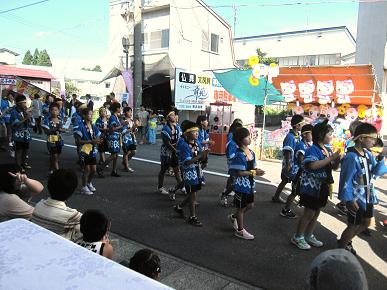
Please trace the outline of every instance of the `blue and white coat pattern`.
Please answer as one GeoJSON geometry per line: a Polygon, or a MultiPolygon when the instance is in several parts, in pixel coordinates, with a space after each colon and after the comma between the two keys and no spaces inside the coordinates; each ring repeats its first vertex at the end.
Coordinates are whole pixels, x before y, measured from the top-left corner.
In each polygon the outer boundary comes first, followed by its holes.
{"type": "Polygon", "coordinates": [[[12,129],[12,133],[13,141],[18,142],[29,143],[31,140],[31,127],[33,126],[34,122],[33,118],[32,118],[21,124],[20,123],[21,120],[24,119],[24,113],[18,110],[16,106],[12,108],[11,112],[10,121],[12,129]]]}
{"type": "Polygon", "coordinates": [[[182,169],[183,180],[185,185],[188,186],[197,185],[201,183],[202,179],[202,174],[199,161],[191,164],[187,164],[188,161],[197,156],[202,152],[202,148],[200,144],[195,142],[193,145],[188,143],[185,139],[181,138],[178,143],[178,151],[179,163],[182,169]]]}
{"type": "MultiPolygon", "coordinates": [[[[292,170],[294,166],[294,159],[296,147],[299,141],[298,136],[299,135],[296,136],[293,130],[290,130],[288,134],[286,136],[283,142],[283,148],[282,150],[284,154],[286,152],[284,151],[289,151],[291,155],[290,158],[291,166],[290,175],[289,177],[292,181],[292,170]]],[[[284,169],[285,165],[285,159],[283,159],[283,163],[282,164],[284,169]]]]}
{"type": "MultiPolygon", "coordinates": [[[[88,130],[84,122],[80,123],[77,129],[74,133],[76,135],[80,137],[82,141],[83,140],[86,141],[90,141],[98,137],[100,137],[101,133],[98,129],[93,123],[92,126],[92,131],[88,131],[88,130]]],[[[95,146],[93,146],[93,150],[90,152],[89,156],[94,157],[94,159],[97,155],[97,147],[95,146]]],[[[80,155],[83,156],[87,155],[84,152],[80,151],[80,155]]]]}
{"type": "Polygon", "coordinates": [[[109,129],[107,139],[108,148],[110,153],[119,153],[121,148],[120,144],[120,140],[121,130],[117,130],[113,131],[113,128],[121,125],[120,121],[119,121],[118,117],[113,114],[112,114],[109,119],[108,126],[109,129]]]}
{"type": "Polygon", "coordinates": [[[356,200],[358,204],[362,209],[366,210],[366,204],[377,204],[378,202],[377,194],[372,181],[377,177],[383,176],[387,171],[384,160],[378,162],[372,154],[368,150],[364,149],[365,154],[364,158],[353,150],[349,150],[346,154],[341,163],[341,167],[339,187],[339,199],[344,202],[356,200]]]}
{"type": "Polygon", "coordinates": [[[161,135],[163,143],[161,147],[161,153],[160,151],[161,158],[165,157],[169,157],[171,156],[171,152],[169,148],[165,145],[167,142],[174,143],[172,139],[175,139],[175,146],[177,146],[178,141],[181,136],[181,130],[179,126],[175,126],[175,130],[176,130],[175,134],[172,134],[172,130],[170,125],[168,124],[167,124],[163,126],[161,133],[161,135]]]}
{"type": "Polygon", "coordinates": [[[234,182],[234,191],[240,193],[249,195],[250,194],[254,194],[254,190],[255,184],[254,178],[246,176],[237,176],[235,171],[243,171],[255,169],[257,166],[254,152],[250,150],[250,152],[253,156],[253,160],[251,161],[248,160],[246,155],[241,149],[237,149],[235,156],[232,160],[230,167],[230,174],[235,177],[234,182]],[[252,168],[249,168],[248,162],[252,162],[252,168]]]}

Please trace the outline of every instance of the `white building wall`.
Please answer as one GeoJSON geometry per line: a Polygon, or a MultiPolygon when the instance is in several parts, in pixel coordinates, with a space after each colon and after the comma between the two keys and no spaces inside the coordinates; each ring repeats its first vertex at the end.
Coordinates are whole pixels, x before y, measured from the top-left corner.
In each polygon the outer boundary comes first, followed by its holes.
{"type": "Polygon", "coordinates": [[[236,59],[239,60],[247,59],[251,56],[256,55],[256,49],[259,48],[266,53],[268,57],[282,57],[295,56],[312,55],[335,54],[348,55],[356,51],[356,45],[352,38],[348,34],[344,28],[339,30],[318,31],[305,33],[270,36],[266,37],[261,37],[253,39],[243,39],[234,41],[235,55],[236,59]]]}
{"type": "Polygon", "coordinates": [[[12,65],[16,64],[16,56],[13,54],[6,51],[2,52],[0,52],[0,63],[6,63],[4,64],[12,65]]]}

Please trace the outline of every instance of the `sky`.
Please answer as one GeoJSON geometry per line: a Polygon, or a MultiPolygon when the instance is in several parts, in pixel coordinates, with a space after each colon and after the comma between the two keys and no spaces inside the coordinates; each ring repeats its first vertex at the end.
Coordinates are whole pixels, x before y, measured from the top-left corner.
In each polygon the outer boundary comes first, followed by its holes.
{"type": "MultiPolygon", "coordinates": [[[[19,58],[20,62],[28,49],[33,53],[35,48],[47,50],[53,62],[70,63],[77,63],[82,66],[90,62],[90,66],[106,57],[108,50],[109,16],[109,0],[0,0],[0,27],[2,27],[2,34],[0,40],[0,48],[8,48],[20,54],[19,58]],[[22,6],[26,7],[10,11],[6,11],[22,6]],[[36,3],[35,5],[27,6],[36,3]]],[[[274,33],[315,28],[346,25],[356,38],[356,30],[358,3],[348,0],[284,0],[280,1],[274,0],[203,0],[233,27],[234,25],[232,4],[237,5],[236,37],[274,33]]]]}

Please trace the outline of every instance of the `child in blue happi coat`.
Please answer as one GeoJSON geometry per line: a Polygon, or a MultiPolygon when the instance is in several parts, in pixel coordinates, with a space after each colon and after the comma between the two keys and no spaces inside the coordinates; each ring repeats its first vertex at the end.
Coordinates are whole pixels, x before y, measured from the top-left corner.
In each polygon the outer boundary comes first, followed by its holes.
{"type": "Polygon", "coordinates": [[[24,169],[28,169],[32,168],[27,164],[27,158],[29,146],[31,139],[31,129],[34,123],[31,110],[27,108],[27,102],[26,97],[22,95],[18,95],[16,98],[16,105],[11,111],[10,122],[12,129],[12,139],[14,143],[15,149],[15,154],[16,164],[24,169]]]}
{"type": "Polygon", "coordinates": [[[60,111],[59,110],[59,105],[53,102],[50,106],[50,112],[49,116],[45,117],[43,121],[42,127],[47,136],[47,148],[49,152],[50,156],[50,166],[49,170],[50,174],[55,170],[59,170],[59,155],[61,154],[64,143],[62,138],[61,133],[65,131],[63,128],[63,122],[59,116],[60,111]]]}
{"type": "Polygon", "coordinates": [[[378,202],[375,189],[373,183],[373,179],[387,173],[387,168],[386,168],[383,155],[377,160],[370,151],[377,141],[377,129],[372,125],[368,123],[362,123],[356,127],[353,139],[355,146],[348,148],[347,152],[342,161],[341,167],[339,189],[339,199],[345,203],[348,211],[347,216],[347,227],[342,234],[338,242],[340,248],[345,248],[356,254],[352,246],[352,239],[367,228],[370,224],[373,215],[374,205],[378,202]]]}
{"type": "Polygon", "coordinates": [[[290,207],[296,196],[300,194],[299,189],[300,191],[300,178],[303,170],[301,165],[305,155],[306,150],[311,146],[312,140],[312,133],[313,125],[307,124],[302,127],[301,132],[302,139],[297,144],[294,151],[295,152],[294,157],[293,165],[290,174],[292,182],[292,189],[291,193],[287,198],[285,207],[281,210],[280,215],[284,217],[291,218],[296,218],[296,214],[292,211],[291,211],[290,207]]]}
{"type": "Polygon", "coordinates": [[[291,118],[291,124],[292,128],[286,136],[283,142],[283,160],[281,174],[281,182],[278,186],[276,191],[272,199],[273,202],[284,203],[280,195],[287,183],[291,182],[292,178],[291,174],[294,161],[294,155],[296,146],[299,141],[299,133],[304,123],[304,117],[296,114],[291,118]]]}
{"type": "Polygon", "coordinates": [[[197,226],[203,226],[196,216],[195,205],[197,197],[197,193],[201,188],[202,175],[201,164],[206,159],[208,150],[206,149],[202,150],[201,144],[197,142],[199,128],[194,122],[188,121],[182,124],[183,136],[178,143],[178,152],[179,162],[182,168],[183,181],[188,196],[179,204],[173,207],[175,211],[182,216],[184,216],[183,206],[184,208],[189,203],[190,216],[187,222],[192,225],[197,226]]]}
{"type": "Polygon", "coordinates": [[[237,209],[235,213],[228,216],[232,224],[235,231],[235,236],[242,239],[253,240],[255,235],[250,234],[244,227],[244,218],[245,212],[252,208],[254,203],[254,189],[255,185],[254,176],[263,176],[265,172],[257,167],[255,156],[254,152],[247,147],[251,144],[250,130],[244,128],[239,128],[234,131],[233,138],[238,146],[234,157],[231,162],[230,169],[230,173],[234,178],[233,185],[235,194],[234,197],[234,203],[237,209]]]}
{"type": "Polygon", "coordinates": [[[333,128],[328,123],[327,119],[322,122],[317,124],[313,128],[312,133],[313,145],[306,150],[304,160],[302,164],[304,170],[301,175],[300,192],[300,205],[304,207],[304,212],[298,224],[296,233],[291,239],[292,243],[302,250],[309,250],[311,246],[318,247],[322,247],[323,243],[314,236],[313,232],[322,207],[325,207],[328,199],[332,192],[332,186],[334,182],[331,170],[339,168],[340,156],[340,152],[332,152],[329,145],[332,141],[333,128]]]}
{"type": "Polygon", "coordinates": [[[92,183],[92,180],[96,171],[96,166],[97,146],[100,142],[100,137],[101,133],[98,129],[92,122],[93,111],[89,108],[85,108],[82,112],[83,121],[79,125],[75,132],[77,140],[77,144],[79,144],[80,148],[80,158],[82,161],[84,168],[82,178],[82,183],[81,194],[92,195],[96,190],[92,183]]]}
{"type": "Polygon", "coordinates": [[[148,143],[154,145],[156,144],[156,138],[157,120],[157,114],[154,112],[153,111],[150,115],[148,122],[148,130],[147,135],[148,143]]]}
{"type": "Polygon", "coordinates": [[[96,119],[95,124],[98,129],[101,133],[100,140],[100,142],[98,146],[99,158],[99,162],[97,163],[101,164],[106,161],[105,160],[105,153],[108,149],[107,148],[107,141],[108,125],[108,121],[107,110],[104,106],[99,109],[99,117],[96,119]]]}
{"type": "Polygon", "coordinates": [[[123,110],[124,117],[123,120],[125,122],[122,131],[122,137],[123,157],[123,161],[124,171],[133,173],[135,171],[129,166],[129,162],[136,153],[136,148],[137,142],[135,136],[135,132],[137,132],[137,126],[132,117],[132,108],[126,106],[123,110]]]}
{"type": "MultiPolygon", "coordinates": [[[[211,145],[215,143],[213,141],[209,139],[208,128],[208,118],[204,115],[198,115],[196,123],[199,129],[198,136],[198,142],[202,147],[204,149],[208,150],[210,145],[211,145]]],[[[202,169],[206,168],[208,164],[208,158],[202,162],[202,169]]],[[[202,184],[205,185],[205,177],[203,173],[202,184]]]]}

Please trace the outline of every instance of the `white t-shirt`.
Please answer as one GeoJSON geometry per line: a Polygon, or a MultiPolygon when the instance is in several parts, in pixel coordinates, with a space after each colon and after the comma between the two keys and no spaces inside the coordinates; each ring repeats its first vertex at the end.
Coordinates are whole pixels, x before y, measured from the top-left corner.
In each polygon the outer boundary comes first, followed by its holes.
{"type": "Polygon", "coordinates": [[[14,194],[10,194],[0,190],[0,222],[8,220],[15,218],[21,218],[30,219],[35,208],[33,207],[21,199],[18,195],[14,194]]]}

